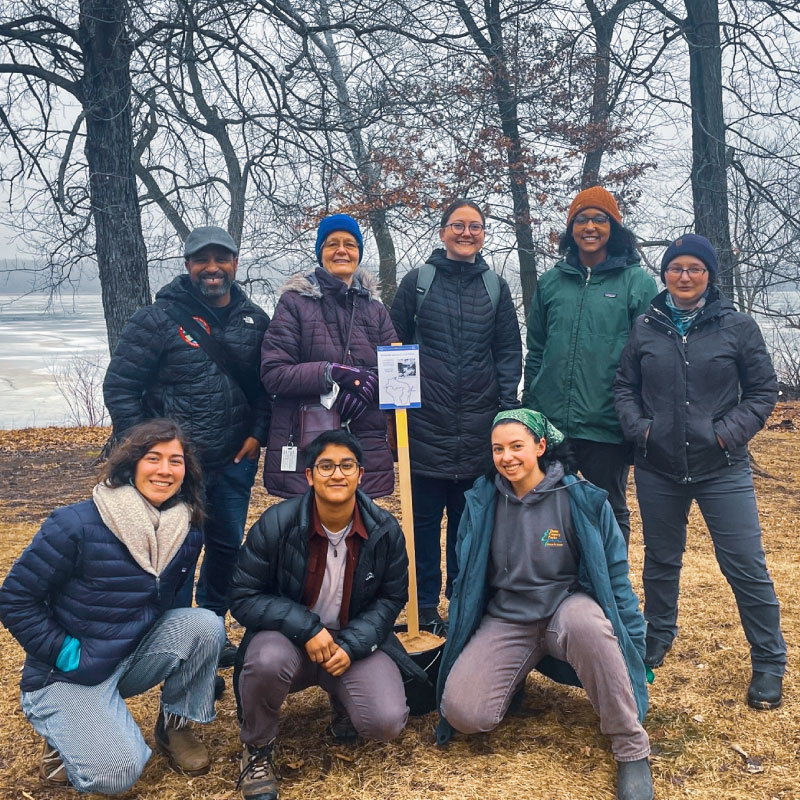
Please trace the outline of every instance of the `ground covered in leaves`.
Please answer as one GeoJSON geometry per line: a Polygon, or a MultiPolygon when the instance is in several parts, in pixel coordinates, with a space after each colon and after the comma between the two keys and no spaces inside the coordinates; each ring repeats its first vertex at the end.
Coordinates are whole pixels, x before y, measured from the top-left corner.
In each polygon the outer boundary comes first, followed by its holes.
{"type": "MultiPolygon", "coordinates": [[[[716,564],[710,542],[697,510],[693,508],[682,584],[679,638],[651,688],[651,709],[645,724],[652,740],[656,798],[800,800],[800,702],[795,675],[800,639],[800,572],[798,562],[800,405],[781,405],[752,446],[767,559],[780,598],[790,661],[783,707],[773,712],[752,712],[743,701],[750,673],[748,653],[731,593],[716,564]]],[[[341,748],[325,738],[329,704],[322,692],[313,688],[290,698],[284,709],[278,761],[283,777],[280,795],[287,800],[316,797],[334,800],[498,799],[609,800],[614,797],[614,764],[605,738],[599,733],[596,716],[582,692],[555,685],[537,675],[529,677],[522,714],[506,719],[494,733],[479,737],[457,736],[445,751],[433,746],[434,715],[412,719],[400,739],[388,744],[363,743],[341,748]]],[[[0,431],[0,576],[4,575],[51,508],[88,497],[96,469],[93,463],[108,433],[106,429],[46,429],[0,431]]],[[[218,705],[218,719],[201,731],[215,758],[210,774],[190,781],[169,771],[162,757],[154,754],[137,786],[122,798],[148,800],[223,800],[240,796],[234,787],[240,749],[232,692],[228,690],[218,705]]],[[[7,632],[0,629],[0,797],[35,799],[76,795],[42,788],[36,777],[41,743],[19,711],[17,683],[24,653],[7,632]]],[[[154,691],[129,702],[150,743],[159,697],[154,691]]],[[[633,584],[638,593],[641,587],[641,531],[634,496],[630,496],[634,513],[631,553],[633,584]]],[[[251,519],[273,500],[257,489],[251,507],[251,519]]],[[[231,625],[231,637],[238,638],[242,631],[231,625]]]]}

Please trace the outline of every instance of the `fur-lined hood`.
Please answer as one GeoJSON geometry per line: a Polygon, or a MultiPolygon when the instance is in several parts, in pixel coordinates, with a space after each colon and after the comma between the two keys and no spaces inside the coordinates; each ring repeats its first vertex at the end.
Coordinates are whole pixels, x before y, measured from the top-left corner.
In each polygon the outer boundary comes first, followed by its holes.
{"type": "MultiPolygon", "coordinates": [[[[301,295],[321,300],[322,294],[321,288],[312,273],[298,273],[288,278],[282,286],[279,293],[281,295],[286,292],[296,292],[301,295]]],[[[371,300],[381,301],[380,283],[377,277],[363,268],[359,267],[354,274],[353,289],[368,294],[371,300]]]]}

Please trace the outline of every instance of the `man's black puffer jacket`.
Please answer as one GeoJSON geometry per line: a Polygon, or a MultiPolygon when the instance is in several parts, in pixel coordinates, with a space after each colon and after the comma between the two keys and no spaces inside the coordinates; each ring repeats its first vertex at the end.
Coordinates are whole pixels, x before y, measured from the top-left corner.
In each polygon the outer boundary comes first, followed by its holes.
{"type": "Polygon", "coordinates": [[[490,464],[490,429],[493,418],[498,411],[519,406],[518,390],[522,374],[522,347],[516,311],[507,283],[501,278],[498,305],[494,311],[481,274],[491,268],[479,254],[474,263],[451,261],[440,248],[427,261],[436,267],[436,275],[420,310],[419,318],[415,325],[418,268],[411,270],[401,281],[391,309],[392,322],[401,342],[420,342],[421,407],[408,412],[411,468],[415,475],[453,480],[474,478],[484,473],[490,464]]]}
{"type": "Polygon", "coordinates": [[[706,303],[684,337],[676,330],[665,301],[666,289],[654,299],[647,313],[638,317],[621,357],[614,384],[616,408],[625,437],[637,445],[635,460],[637,469],[651,469],[684,484],[717,477],[748,458],[747,443],[764,425],[777,400],[777,379],[757,322],[749,315],[736,311],[730,301],[712,285],[706,303]],[[725,450],[718,444],[717,435],[725,442],[725,450]]]}
{"type": "MultiPolygon", "coordinates": [[[[301,602],[308,566],[309,531],[315,494],[311,489],[302,496],[286,500],[267,509],[252,527],[240,552],[230,591],[231,615],[247,629],[238,653],[237,662],[241,665],[249,641],[256,632],[263,630],[278,630],[299,648],[323,629],[320,618],[301,602]]],[[[359,490],[356,499],[368,537],[361,545],[354,575],[347,625],[333,636],[354,662],[381,648],[391,657],[405,675],[425,680],[425,675],[413,663],[393,633],[396,618],[408,599],[408,563],[402,530],[393,516],[373,503],[369,497],[359,490]]]]}
{"type": "Polygon", "coordinates": [[[139,309],[126,325],[109,364],[104,383],[104,399],[117,437],[131,427],[147,419],[160,416],[171,417],[179,423],[198,449],[205,470],[218,468],[230,462],[247,436],[252,436],[265,444],[269,421],[269,402],[259,378],[261,344],[269,322],[267,314],[250,300],[235,282],[231,288],[231,303],[227,316],[217,320],[213,310],[203,304],[192,290],[189,275],[180,275],[160,290],[153,305],[139,309]],[[235,380],[221,370],[206,352],[196,344],[166,312],[165,305],[177,303],[190,309],[193,316],[206,322],[211,334],[238,365],[238,371],[251,376],[253,404],[235,380]]]}

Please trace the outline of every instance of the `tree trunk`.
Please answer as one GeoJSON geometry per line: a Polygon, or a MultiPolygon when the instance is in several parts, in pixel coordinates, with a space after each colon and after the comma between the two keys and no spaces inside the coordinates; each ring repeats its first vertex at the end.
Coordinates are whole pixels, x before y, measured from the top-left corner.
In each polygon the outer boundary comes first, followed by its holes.
{"type": "MultiPolygon", "coordinates": [[[[509,76],[502,37],[502,23],[499,4],[494,3],[485,5],[487,12],[487,27],[491,45],[482,47],[488,59],[492,75],[492,87],[497,104],[502,132],[507,141],[507,160],[520,274],[524,314],[526,319],[538,279],[532,229],[524,150],[519,130],[518,105],[515,91],[509,76]]],[[[482,42],[473,35],[480,47],[482,42]]]]}
{"type": "Polygon", "coordinates": [[[592,101],[589,114],[589,136],[588,147],[584,161],[581,179],[581,190],[599,184],[601,164],[607,145],[610,114],[609,93],[610,71],[611,38],[616,18],[598,13],[593,3],[589,4],[595,36],[595,47],[592,101]]]}
{"type": "Polygon", "coordinates": [[[388,225],[386,209],[376,209],[368,213],[371,228],[375,239],[379,254],[379,276],[381,291],[381,299],[387,307],[391,306],[397,287],[396,262],[396,252],[388,225]]]}
{"type": "Polygon", "coordinates": [[[130,111],[131,89],[130,65],[131,45],[126,29],[127,5],[123,0],[81,0],[79,36],[84,59],[84,72],[81,82],[82,103],[86,114],[86,134],[85,151],[89,171],[90,195],[96,238],[96,250],[109,347],[112,353],[125,323],[137,309],[151,302],[145,245],[142,232],[133,157],[132,128],[130,111]]]}
{"type": "Polygon", "coordinates": [[[718,282],[724,294],[733,300],[733,279],[734,255],[731,247],[729,217],[724,116],[723,105],[718,0],[684,0],[687,13],[685,32],[689,50],[692,117],[692,168],[691,177],[695,223],[695,232],[708,238],[717,249],[719,264],[718,282]]]}

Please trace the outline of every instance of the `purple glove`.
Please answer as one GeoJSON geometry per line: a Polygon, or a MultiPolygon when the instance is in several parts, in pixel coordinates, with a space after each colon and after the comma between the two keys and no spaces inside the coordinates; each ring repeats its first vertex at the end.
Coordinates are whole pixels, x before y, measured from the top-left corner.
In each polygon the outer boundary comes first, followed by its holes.
{"type": "Polygon", "coordinates": [[[369,404],[358,394],[343,389],[338,396],[336,403],[342,422],[347,423],[353,421],[366,411],[369,404]]]}
{"type": "Polygon", "coordinates": [[[378,380],[374,373],[366,369],[331,363],[331,379],[337,383],[342,390],[358,394],[368,405],[376,399],[378,390],[378,380]]]}

